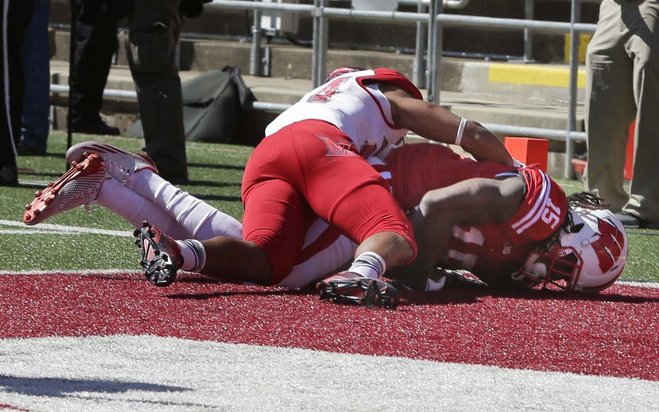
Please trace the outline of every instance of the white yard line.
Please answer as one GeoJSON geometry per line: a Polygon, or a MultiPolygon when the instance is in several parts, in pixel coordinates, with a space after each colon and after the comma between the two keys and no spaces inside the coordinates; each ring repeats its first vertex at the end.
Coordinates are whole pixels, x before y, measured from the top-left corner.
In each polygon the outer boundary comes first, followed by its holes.
{"type": "MultiPolygon", "coordinates": [[[[110,276],[115,275],[137,275],[141,275],[142,271],[137,271],[133,268],[128,269],[96,269],[74,270],[60,270],[56,269],[48,270],[7,271],[0,270],[0,276],[8,276],[17,275],[21,276],[28,275],[44,276],[56,274],[61,275],[83,276],[90,275],[106,275],[110,276]]],[[[615,284],[631,287],[646,288],[659,288],[659,283],[653,282],[643,282],[619,281],[615,284]]],[[[185,271],[181,271],[178,273],[190,273],[185,271]]]]}
{"type": "MultiPolygon", "coordinates": [[[[123,231],[92,228],[51,224],[42,223],[35,227],[28,226],[21,222],[0,219],[0,226],[18,227],[23,229],[19,231],[6,231],[9,232],[22,234],[45,233],[58,233],[81,234],[97,234],[121,237],[132,237],[132,233],[129,231],[123,231]]],[[[4,229],[0,233],[5,233],[4,229]]]]}
{"type": "Polygon", "coordinates": [[[136,336],[112,335],[108,336],[54,337],[0,340],[0,402],[9,410],[87,410],[149,412],[154,410],[165,411],[311,411],[315,410],[390,411],[526,411],[657,411],[659,407],[659,385],[654,381],[634,379],[419,360],[390,356],[374,356],[304,349],[240,344],[144,335],[136,336]]]}
{"type": "MultiPolygon", "coordinates": [[[[50,234],[54,233],[52,231],[44,230],[25,230],[18,229],[14,230],[0,230],[0,235],[23,235],[44,234],[50,234]]],[[[78,233],[70,233],[73,234],[80,234],[78,233]]]]}
{"type": "MultiPolygon", "coordinates": [[[[0,229],[0,235],[5,234],[49,234],[56,233],[79,234],[97,234],[121,237],[133,237],[131,231],[121,231],[82,227],[60,225],[43,223],[38,225],[38,229],[28,226],[21,222],[0,219],[0,226],[20,227],[22,230],[4,230],[0,229]]],[[[0,271],[0,275],[46,275],[54,273],[76,275],[103,274],[119,274],[132,273],[132,269],[127,270],[115,269],[108,269],[106,270],[56,271],[58,270],[42,271],[24,271],[8,272],[0,271]]],[[[619,281],[618,284],[636,287],[651,288],[659,288],[659,283],[651,282],[641,282],[619,281]]]]}
{"type": "Polygon", "coordinates": [[[7,276],[18,275],[23,276],[27,275],[44,276],[56,274],[59,275],[84,276],[91,275],[105,275],[109,276],[120,275],[140,275],[143,273],[134,269],[136,268],[131,268],[129,269],[94,269],[72,270],[61,270],[57,269],[45,270],[9,271],[0,271],[0,276],[7,276]]]}
{"type": "Polygon", "coordinates": [[[616,282],[616,284],[620,284],[628,286],[636,287],[655,288],[659,288],[659,283],[651,282],[645,282],[625,281],[618,281],[620,282],[616,282]]]}

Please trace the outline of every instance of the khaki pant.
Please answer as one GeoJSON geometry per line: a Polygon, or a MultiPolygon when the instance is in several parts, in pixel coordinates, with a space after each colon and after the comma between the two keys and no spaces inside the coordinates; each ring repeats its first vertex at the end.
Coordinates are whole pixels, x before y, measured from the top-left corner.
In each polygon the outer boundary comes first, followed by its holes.
{"type": "Polygon", "coordinates": [[[182,21],[179,11],[180,0],[135,0],[134,9],[129,18],[129,62],[132,75],[135,83],[147,152],[155,162],[162,177],[171,180],[187,179],[187,164],[182,107],[181,83],[176,62],[176,52],[182,21]]]}
{"type": "Polygon", "coordinates": [[[585,174],[587,189],[605,199],[614,211],[623,210],[650,222],[659,222],[659,0],[603,0],[600,6],[600,13],[596,31],[587,49],[586,129],[588,136],[588,162],[585,174]],[[624,165],[628,128],[636,116],[636,121],[633,178],[628,195],[623,188],[624,165]]]}

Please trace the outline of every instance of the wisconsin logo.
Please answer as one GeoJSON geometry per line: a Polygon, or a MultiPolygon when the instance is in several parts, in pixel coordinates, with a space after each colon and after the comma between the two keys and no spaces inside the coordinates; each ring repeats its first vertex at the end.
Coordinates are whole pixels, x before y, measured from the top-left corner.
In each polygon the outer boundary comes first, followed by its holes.
{"type": "Polygon", "coordinates": [[[617,229],[615,225],[608,221],[598,218],[598,231],[601,233],[598,239],[591,243],[597,255],[600,269],[604,272],[609,271],[620,257],[624,248],[626,239],[623,233],[617,229]]]}

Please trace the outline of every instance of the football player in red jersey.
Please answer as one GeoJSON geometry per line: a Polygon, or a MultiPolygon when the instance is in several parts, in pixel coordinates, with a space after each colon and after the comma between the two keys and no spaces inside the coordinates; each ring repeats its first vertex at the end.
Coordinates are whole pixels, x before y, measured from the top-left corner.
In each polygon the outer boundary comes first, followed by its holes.
{"type": "MultiPolygon", "coordinates": [[[[374,166],[388,182],[395,198],[412,219],[419,252],[415,262],[395,270],[388,275],[411,289],[431,291],[441,289],[446,279],[442,277],[445,269],[467,270],[492,287],[507,288],[546,286],[550,283],[569,291],[593,292],[605,289],[618,279],[625,266],[628,246],[624,228],[614,214],[604,208],[599,199],[586,193],[580,193],[566,198],[564,191],[545,173],[534,167],[512,167],[489,161],[478,161],[460,156],[446,146],[420,143],[401,146],[391,151],[384,162],[374,158],[374,166]]],[[[306,250],[322,250],[301,264],[281,283],[294,286],[306,281],[299,277],[312,272],[314,267],[330,268],[326,261],[348,260],[350,240],[335,233],[336,241],[328,246],[329,229],[321,236],[316,226],[315,243],[309,243],[306,250]]]]}
{"type": "Polygon", "coordinates": [[[437,267],[470,271],[491,286],[501,287],[546,285],[552,283],[567,290],[595,292],[610,286],[621,274],[625,266],[628,245],[624,228],[614,214],[603,208],[598,199],[589,194],[577,194],[567,198],[561,188],[545,173],[534,167],[510,167],[495,162],[466,160],[442,145],[420,144],[405,146],[391,152],[386,159],[386,166],[391,172],[391,183],[394,196],[405,210],[412,210],[411,215],[420,252],[414,263],[391,274],[416,289],[426,290],[438,286],[428,276],[437,267]]]}

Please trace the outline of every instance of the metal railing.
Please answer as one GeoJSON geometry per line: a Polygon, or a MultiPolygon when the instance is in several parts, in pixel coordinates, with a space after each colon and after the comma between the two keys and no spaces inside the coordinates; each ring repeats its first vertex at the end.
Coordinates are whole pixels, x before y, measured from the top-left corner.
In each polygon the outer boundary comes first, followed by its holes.
{"type": "MultiPolygon", "coordinates": [[[[592,33],[597,28],[595,24],[579,23],[581,0],[571,0],[571,11],[570,22],[559,22],[532,20],[533,0],[525,1],[526,19],[497,18],[448,14],[443,13],[444,0],[417,0],[417,12],[381,11],[367,11],[326,7],[330,0],[314,0],[314,5],[251,2],[247,1],[215,0],[210,5],[217,7],[247,9],[258,11],[268,10],[275,11],[306,12],[311,14],[313,21],[312,83],[317,87],[326,74],[326,61],[328,37],[327,19],[345,19],[349,20],[412,23],[417,24],[417,30],[422,30],[424,25],[427,31],[425,82],[429,100],[436,103],[440,103],[440,64],[442,48],[442,27],[468,27],[503,30],[523,30],[525,34],[525,56],[530,52],[531,32],[570,33],[569,86],[567,130],[546,129],[495,124],[485,124],[495,133],[549,138],[566,142],[565,154],[564,177],[572,177],[571,160],[574,153],[574,141],[586,141],[586,133],[576,131],[577,82],[578,68],[578,43],[579,33],[592,33]],[[422,6],[428,3],[428,11],[424,13],[422,6]]],[[[422,37],[417,34],[417,41],[414,67],[418,70],[424,49],[419,43],[422,37]]],[[[258,38],[253,38],[253,50],[259,50],[258,38]]],[[[255,32],[259,31],[259,20],[255,19],[255,32]]],[[[252,55],[253,61],[261,57],[257,55],[252,55]]],[[[413,78],[414,82],[421,83],[418,78],[413,78]]]]}
{"type": "MultiPolygon", "coordinates": [[[[586,133],[576,131],[577,82],[578,66],[578,33],[594,33],[596,24],[579,23],[581,0],[571,0],[571,22],[560,22],[525,19],[497,18],[443,13],[444,0],[417,0],[417,12],[355,10],[348,8],[326,7],[330,0],[314,0],[314,4],[302,4],[233,0],[214,0],[206,6],[230,9],[251,10],[254,14],[254,24],[250,57],[250,74],[259,75],[261,41],[260,18],[263,11],[279,12],[306,13],[312,17],[312,84],[317,87],[325,77],[328,46],[328,19],[363,21],[396,22],[416,25],[417,31],[413,82],[420,84],[425,84],[429,100],[440,104],[440,63],[442,52],[442,28],[447,27],[469,27],[492,30],[521,30],[525,33],[540,31],[548,33],[570,33],[568,124],[567,130],[548,129],[497,124],[484,124],[495,133],[500,134],[547,138],[566,142],[564,177],[572,177],[570,160],[574,153],[574,141],[585,141],[586,133]],[[423,80],[420,71],[424,58],[426,63],[423,80]]],[[[255,101],[253,108],[259,110],[284,110],[290,105],[255,101]]],[[[104,94],[109,97],[135,98],[135,92],[107,89],[104,94]]],[[[68,92],[68,86],[50,85],[54,93],[68,92]]],[[[533,0],[526,0],[526,7],[532,7],[533,0]]],[[[525,40],[530,41],[531,36],[527,33],[525,40]]],[[[531,49],[525,45],[525,53],[531,49]]]]}

